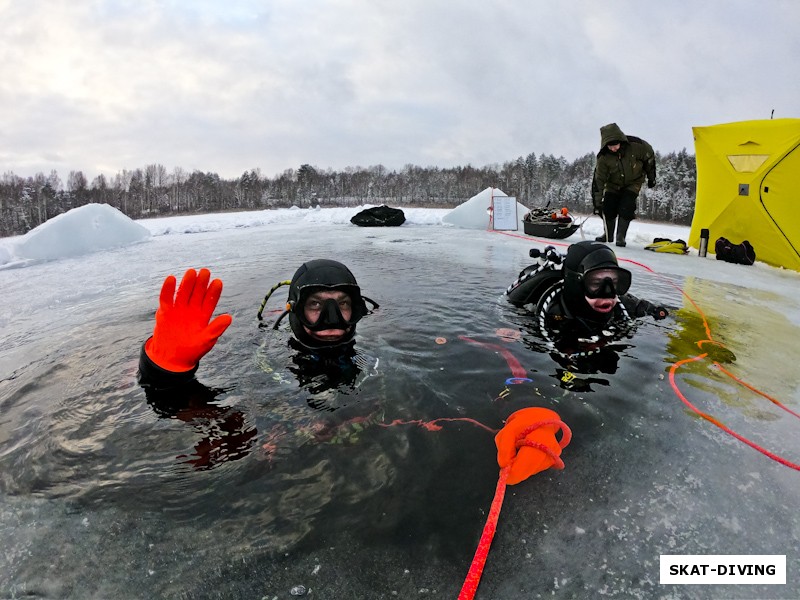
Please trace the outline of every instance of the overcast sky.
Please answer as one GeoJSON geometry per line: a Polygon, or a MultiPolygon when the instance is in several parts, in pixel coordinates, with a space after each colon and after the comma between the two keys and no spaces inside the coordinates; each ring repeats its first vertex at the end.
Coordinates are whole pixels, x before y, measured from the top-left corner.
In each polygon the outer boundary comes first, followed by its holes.
{"type": "Polygon", "coordinates": [[[599,149],[599,126],[614,121],[626,132],[648,139],[660,153],[685,149],[693,153],[692,126],[761,118],[800,117],[800,1],[670,0],[666,2],[599,1],[479,0],[129,0],[0,0],[0,50],[1,170],[27,176],[56,169],[64,182],[70,170],[82,170],[88,179],[157,163],[171,169],[212,171],[231,179],[254,167],[270,177],[306,162],[321,169],[377,165],[400,170],[407,164],[442,167],[502,163],[533,152],[574,158],[599,149]]]}

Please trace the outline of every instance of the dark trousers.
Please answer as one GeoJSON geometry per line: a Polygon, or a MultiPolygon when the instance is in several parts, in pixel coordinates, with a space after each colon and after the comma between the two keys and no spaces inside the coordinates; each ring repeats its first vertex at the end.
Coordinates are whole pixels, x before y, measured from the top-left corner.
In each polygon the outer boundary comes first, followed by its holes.
{"type": "Polygon", "coordinates": [[[615,229],[617,245],[624,246],[627,232],[630,221],[635,219],[636,201],[639,194],[628,190],[622,190],[618,192],[609,191],[604,194],[602,206],[602,213],[605,231],[604,235],[595,239],[599,241],[612,242],[615,237],[615,229]],[[617,227],[617,217],[620,221],[617,227]]]}
{"type": "Polygon", "coordinates": [[[633,220],[635,215],[638,193],[627,190],[622,190],[618,192],[606,192],[603,199],[602,212],[604,217],[607,222],[614,223],[618,216],[628,221],[633,220]]]}

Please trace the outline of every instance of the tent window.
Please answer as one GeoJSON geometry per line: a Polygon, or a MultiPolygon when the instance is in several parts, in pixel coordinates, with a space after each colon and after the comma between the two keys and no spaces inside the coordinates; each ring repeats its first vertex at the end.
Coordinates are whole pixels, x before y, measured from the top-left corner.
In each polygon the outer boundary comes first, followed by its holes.
{"type": "Polygon", "coordinates": [[[770,155],[761,155],[751,154],[749,155],[728,155],[727,157],[733,168],[738,172],[755,172],[766,162],[770,155]]]}

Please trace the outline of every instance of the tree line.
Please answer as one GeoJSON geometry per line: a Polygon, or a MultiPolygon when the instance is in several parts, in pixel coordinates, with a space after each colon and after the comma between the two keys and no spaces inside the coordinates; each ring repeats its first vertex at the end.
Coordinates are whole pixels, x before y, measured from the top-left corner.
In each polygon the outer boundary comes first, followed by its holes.
{"type": "MultiPolygon", "coordinates": [[[[174,169],[170,173],[161,163],[119,172],[112,179],[100,174],[90,183],[81,171],[71,171],[64,183],[55,169],[47,175],[40,172],[31,177],[22,177],[6,171],[0,180],[0,236],[20,235],[68,210],[90,203],[107,203],[133,219],[224,211],[255,210],[296,206],[301,208],[385,204],[396,206],[447,208],[459,205],[487,187],[497,187],[527,207],[567,208],[575,213],[592,213],[591,184],[596,155],[587,154],[571,162],[561,157],[532,153],[508,162],[481,167],[465,166],[446,168],[406,165],[402,170],[390,170],[381,165],[366,167],[349,167],[343,170],[322,169],[306,164],[273,177],[264,176],[258,168],[246,171],[236,179],[223,179],[217,173],[174,169]]],[[[696,174],[695,157],[684,150],[662,155],[657,152],[657,188],[642,188],[638,208],[639,218],[690,225],[694,209],[696,174]]]]}

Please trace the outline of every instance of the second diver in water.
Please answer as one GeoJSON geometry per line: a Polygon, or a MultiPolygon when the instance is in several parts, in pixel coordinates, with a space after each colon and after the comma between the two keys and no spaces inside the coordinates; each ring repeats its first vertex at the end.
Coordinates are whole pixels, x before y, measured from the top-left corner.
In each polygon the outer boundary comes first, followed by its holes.
{"type": "MultiPolygon", "coordinates": [[[[525,308],[531,312],[535,320],[533,327],[546,348],[565,366],[575,366],[581,359],[600,353],[611,344],[629,336],[635,326],[635,318],[649,316],[659,321],[669,315],[667,309],[628,293],[633,279],[631,272],[619,266],[616,255],[607,245],[594,241],[584,241],[571,245],[563,257],[551,247],[546,249],[539,264],[530,266],[521,272],[518,278],[507,290],[506,297],[514,305],[525,308]]],[[[592,369],[609,372],[608,368],[601,367],[592,369]]],[[[539,251],[532,251],[532,255],[539,255],[539,251]]]]}

